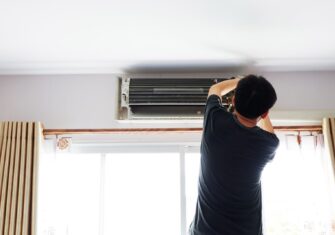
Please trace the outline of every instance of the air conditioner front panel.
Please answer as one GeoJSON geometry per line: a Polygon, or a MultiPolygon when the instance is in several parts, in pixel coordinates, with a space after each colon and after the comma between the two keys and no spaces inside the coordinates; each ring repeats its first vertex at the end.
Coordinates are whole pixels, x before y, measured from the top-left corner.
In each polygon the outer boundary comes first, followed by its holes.
{"type": "Polygon", "coordinates": [[[120,119],[126,119],[130,120],[135,119],[199,119],[203,118],[205,106],[207,99],[209,89],[213,84],[227,79],[223,78],[141,78],[123,78],[121,85],[120,119]]]}

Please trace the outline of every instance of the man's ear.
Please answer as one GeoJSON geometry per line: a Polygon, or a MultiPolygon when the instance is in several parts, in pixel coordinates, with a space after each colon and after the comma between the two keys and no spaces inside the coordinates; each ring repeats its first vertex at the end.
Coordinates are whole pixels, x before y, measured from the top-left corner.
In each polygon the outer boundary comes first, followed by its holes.
{"type": "Polygon", "coordinates": [[[261,115],[262,120],[263,119],[266,118],[269,112],[269,111],[266,112],[261,115]]]}
{"type": "Polygon", "coordinates": [[[235,108],[235,96],[232,96],[232,104],[235,108]]]}

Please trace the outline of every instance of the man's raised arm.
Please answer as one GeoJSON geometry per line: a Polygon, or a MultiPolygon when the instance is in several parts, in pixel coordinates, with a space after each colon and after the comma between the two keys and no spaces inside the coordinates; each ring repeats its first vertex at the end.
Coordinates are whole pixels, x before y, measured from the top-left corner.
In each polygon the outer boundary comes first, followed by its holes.
{"type": "Polygon", "coordinates": [[[224,95],[228,93],[234,89],[236,88],[237,84],[238,83],[240,79],[238,78],[234,78],[236,79],[225,80],[214,85],[210,87],[208,94],[208,97],[214,94],[220,97],[220,98],[224,95]]]}
{"type": "Polygon", "coordinates": [[[274,133],[274,129],[272,125],[271,121],[269,117],[269,115],[268,113],[266,117],[261,119],[259,122],[260,129],[261,127],[262,129],[271,133],[274,133]]]}

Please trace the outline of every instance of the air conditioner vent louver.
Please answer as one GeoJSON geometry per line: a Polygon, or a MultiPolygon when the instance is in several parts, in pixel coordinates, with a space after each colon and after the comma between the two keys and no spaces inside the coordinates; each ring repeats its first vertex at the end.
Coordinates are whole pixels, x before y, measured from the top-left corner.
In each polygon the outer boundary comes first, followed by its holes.
{"type": "Polygon", "coordinates": [[[131,79],[129,85],[129,105],[152,105],[156,104],[163,105],[203,105],[205,104],[209,88],[215,83],[213,79],[131,79]]]}

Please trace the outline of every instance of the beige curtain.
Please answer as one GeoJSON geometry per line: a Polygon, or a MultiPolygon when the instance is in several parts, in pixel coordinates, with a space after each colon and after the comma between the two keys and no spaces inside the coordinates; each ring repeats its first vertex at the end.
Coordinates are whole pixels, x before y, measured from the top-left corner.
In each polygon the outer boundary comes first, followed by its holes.
{"type": "MultiPolygon", "coordinates": [[[[333,178],[330,181],[330,186],[332,198],[335,198],[335,118],[324,118],[323,121],[323,130],[325,146],[325,150],[329,156],[328,160],[330,160],[328,162],[330,166],[333,178]]],[[[335,205],[333,202],[332,206],[333,214],[333,219],[332,226],[334,234],[335,234],[335,205]]]]}
{"type": "Polygon", "coordinates": [[[36,122],[0,122],[0,235],[34,235],[36,228],[35,224],[36,218],[37,167],[40,143],[42,135],[41,133],[42,129],[40,123],[36,122]]]}
{"type": "Polygon", "coordinates": [[[325,148],[328,153],[330,157],[332,168],[333,169],[334,177],[335,179],[335,118],[324,118],[323,121],[323,131],[325,142],[325,148]]]}

